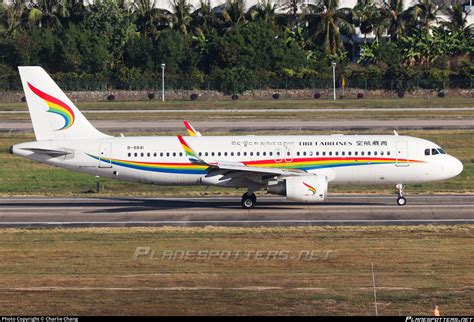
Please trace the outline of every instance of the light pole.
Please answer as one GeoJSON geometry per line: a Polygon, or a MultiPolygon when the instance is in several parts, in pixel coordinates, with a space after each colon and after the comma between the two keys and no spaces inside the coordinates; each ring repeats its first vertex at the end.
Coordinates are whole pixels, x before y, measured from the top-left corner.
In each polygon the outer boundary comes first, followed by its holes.
{"type": "Polygon", "coordinates": [[[162,102],[166,101],[165,100],[165,91],[164,76],[165,64],[163,63],[161,64],[162,72],[162,102]]]}
{"type": "Polygon", "coordinates": [[[333,99],[336,100],[336,79],[335,74],[336,62],[334,62],[332,63],[333,79],[333,99]]]}

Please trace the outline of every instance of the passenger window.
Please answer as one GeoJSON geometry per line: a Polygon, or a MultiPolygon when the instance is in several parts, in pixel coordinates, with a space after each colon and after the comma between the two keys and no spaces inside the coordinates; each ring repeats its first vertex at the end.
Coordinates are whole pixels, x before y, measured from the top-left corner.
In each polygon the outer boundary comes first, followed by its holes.
{"type": "Polygon", "coordinates": [[[432,155],[436,155],[440,153],[437,151],[438,150],[433,148],[432,151],[432,155]]]}
{"type": "Polygon", "coordinates": [[[430,155],[430,149],[425,149],[424,155],[425,154],[426,155],[430,155]]]}
{"type": "Polygon", "coordinates": [[[342,156],[345,156],[345,152],[343,150],[341,153],[342,156]]]}
{"type": "Polygon", "coordinates": [[[387,151],[387,156],[391,155],[390,154],[390,151],[387,151]]]}
{"type": "Polygon", "coordinates": [[[221,156],[221,152],[218,152],[217,155],[220,156],[221,156]]]}
{"type": "Polygon", "coordinates": [[[208,156],[208,152],[205,152],[205,156],[208,156]]]}
{"type": "Polygon", "coordinates": [[[348,156],[351,156],[351,151],[348,151],[348,156]]]}
{"type": "Polygon", "coordinates": [[[263,152],[262,155],[265,156],[266,156],[266,152],[263,152]]]}
{"type": "Polygon", "coordinates": [[[149,157],[152,155],[148,152],[147,155],[149,157]]]}
{"type": "Polygon", "coordinates": [[[250,156],[253,156],[253,152],[250,152],[250,156]]]}
{"type": "Polygon", "coordinates": [[[163,152],[161,152],[160,155],[160,157],[163,157],[163,152]]]}
{"type": "Polygon", "coordinates": [[[322,153],[322,156],[325,156],[326,154],[326,152],[324,150],[322,153]]]}
{"type": "Polygon", "coordinates": [[[230,155],[233,156],[234,156],[234,152],[231,152],[230,155]]]}
{"type": "Polygon", "coordinates": [[[136,158],[138,154],[136,153],[134,153],[134,155],[136,158]]]}
{"type": "Polygon", "coordinates": [[[227,156],[229,154],[226,152],[224,152],[224,156],[227,156]]]}
{"type": "Polygon", "coordinates": [[[182,151],[181,153],[180,151],[179,156],[182,157],[183,155],[182,151]]]}
{"type": "Polygon", "coordinates": [[[319,156],[319,151],[316,151],[316,156],[319,156]]]}
{"type": "Polygon", "coordinates": [[[332,151],[331,151],[327,154],[330,156],[332,156],[332,151]]]}
{"type": "Polygon", "coordinates": [[[260,156],[260,152],[256,152],[256,156],[260,156]]]}
{"type": "Polygon", "coordinates": [[[369,152],[368,150],[367,155],[370,156],[371,154],[370,150],[369,152]]]}
{"type": "Polygon", "coordinates": [[[153,155],[155,157],[157,157],[157,153],[155,151],[153,155]]]}
{"type": "Polygon", "coordinates": [[[364,151],[361,151],[361,156],[364,156],[364,151]]]}
{"type": "Polygon", "coordinates": [[[274,154],[271,152],[269,152],[269,156],[272,156],[274,154]]]}
{"type": "Polygon", "coordinates": [[[299,156],[300,156],[300,152],[297,152],[296,155],[299,156]]]}
{"type": "Polygon", "coordinates": [[[173,152],[173,157],[176,157],[176,152],[173,152]]]}
{"type": "Polygon", "coordinates": [[[213,152],[212,151],[211,156],[215,156],[215,153],[213,152]]]}
{"type": "Polygon", "coordinates": [[[144,157],[144,153],[142,151],[141,156],[142,157],[144,157]]]}
{"type": "Polygon", "coordinates": [[[356,156],[358,156],[358,151],[355,151],[354,154],[356,156]]]}
{"type": "Polygon", "coordinates": [[[240,152],[237,152],[237,156],[240,156],[240,152]]]}
{"type": "Polygon", "coordinates": [[[131,157],[131,153],[128,153],[128,157],[131,157]]]}
{"type": "Polygon", "coordinates": [[[287,155],[288,156],[290,156],[290,152],[288,150],[287,155]]]}
{"type": "Polygon", "coordinates": [[[168,151],[166,154],[166,157],[169,157],[170,155],[170,153],[168,151]]]}
{"type": "Polygon", "coordinates": [[[377,151],[374,151],[374,156],[377,156],[377,151]]]}
{"type": "Polygon", "coordinates": [[[382,152],[381,150],[380,155],[383,156],[384,154],[383,150],[382,152]]]}
{"type": "Polygon", "coordinates": [[[335,155],[338,156],[339,154],[338,150],[337,152],[336,150],[335,155]]]}

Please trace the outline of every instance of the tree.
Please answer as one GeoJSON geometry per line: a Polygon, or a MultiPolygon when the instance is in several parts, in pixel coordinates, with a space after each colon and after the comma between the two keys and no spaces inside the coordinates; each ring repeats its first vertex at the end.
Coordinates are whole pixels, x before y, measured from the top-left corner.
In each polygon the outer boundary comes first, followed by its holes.
{"type": "Polygon", "coordinates": [[[189,27],[192,20],[191,13],[193,9],[192,5],[186,0],[173,0],[172,4],[172,8],[173,12],[172,19],[173,28],[180,31],[182,34],[187,35],[189,31],[189,27]]]}
{"type": "Polygon", "coordinates": [[[26,7],[22,1],[15,0],[9,5],[4,4],[0,4],[0,34],[4,34],[11,37],[16,33],[21,31],[25,25],[25,21],[24,17],[26,13],[26,7]]]}
{"type": "Polygon", "coordinates": [[[460,33],[464,34],[468,38],[472,38],[473,32],[473,24],[467,25],[467,19],[468,13],[464,11],[462,5],[458,4],[458,5],[444,7],[444,11],[448,18],[448,21],[444,20],[440,23],[443,27],[452,33],[460,33]]]}
{"type": "Polygon", "coordinates": [[[364,36],[364,43],[367,43],[367,34],[374,32],[377,36],[378,39],[380,35],[382,30],[381,17],[382,19],[379,8],[374,4],[373,0],[359,0],[353,10],[355,21],[361,32],[364,36]]]}
{"type": "Polygon", "coordinates": [[[171,14],[165,10],[160,9],[156,8],[156,0],[138,0],[132,4],[132,11],[135,24],[138,32],[144,36],[148,38],[153,39],[157,37],[159,30],[167,26],[171,23],[171,14]]]}
{"type": "Polygon", "coordinates": [[[409,13],[406,11],[404,11],[404,0],[389,0],[383,2],[381,9],[381,13],[383,18],[382,23],[385,27],[389,36],[392,41],[396,41],[404,33],[406,25],[410,20],[409,13]]]}
{"type": "Polygon", "coordinates": [[[222,13],[222,16],[226,26],[226,31],[230,31],[236,28],[240,24],[246,22],[245,13],[245,4],[244,0],[227,0],[225,4],[224,9],[222,13]]]}
{"type": "Polygon", "coordinates": [[[409,8],[407,10],[407,14],[412,16],[412,21],[416,21],[416,24],[422,29],[430,31],[434,25],[438,22],[438,15],[440,14],[443,7],[435,4],[430,0],[417,0],[417,2],[409,8]]]}
{"type": "Polygon", "coordinates": [[[343,35],[350,36],[354,34],[355,30],[354,26],[352,23],[352,10],[348,8],[339,8],[339,0],[318,0],[315,4],[308,5],[307,9],[308,13],[306,16],[309,22],[310,34],[313,38],[313,42],[317,44],[321,43],[323,47],[323,51],[328,55],[336,55],[339,49],[340,50],[344,51],[343,35]]]}
{"type": "Polygon", "coordinates": [[[250,17],[254,20],[259,20],[263,21],[268,24],[274,24],[275,20],[275,12],[277,7],[275,3],[272,2],[272,0],[261,0],[256,4],[250,8],[249,8],[248,12],[250,17]]]}

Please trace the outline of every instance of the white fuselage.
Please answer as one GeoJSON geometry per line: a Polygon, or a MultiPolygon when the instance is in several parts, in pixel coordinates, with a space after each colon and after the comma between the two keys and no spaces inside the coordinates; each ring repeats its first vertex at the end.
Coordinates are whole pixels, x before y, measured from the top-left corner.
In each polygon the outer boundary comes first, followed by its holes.
{"type": "MultiPolygon", "coordinates": [[[[444,152],[435,144],[426,140],[407,136],[385,135],[327,135],[323,136],[216,136],[186,137],[186,141],[206,163],[221,162],[238,162],[249,166],[290,169],[326,176],[330,184],[402,184],[420,183],[451,178],[460,173],[463,167],[460,161],[444,152]]],[[[208,177],[205,166],[192,164],[187,157],[177,137],[115,137],[81,140],[53,140],[22,143],[12,147],[12,153],[48,164],[95,175],[130,181],[162,185],[213,185],[227,187],[246,187],[245,180],[220,180],[222,175],[208,177]],[[66,151],[68,154],[57,157],[32,152],[32,149],[48,149],[66,151]]]]}

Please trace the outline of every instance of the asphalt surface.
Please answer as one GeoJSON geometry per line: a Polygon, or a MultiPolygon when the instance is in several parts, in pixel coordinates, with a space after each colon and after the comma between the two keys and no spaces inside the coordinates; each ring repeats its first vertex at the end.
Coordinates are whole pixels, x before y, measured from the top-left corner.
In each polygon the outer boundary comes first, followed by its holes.
{"type": "MultiPolygon", "coordinates": [[[[235,132],[250,132],[259,130],[266,131],[280,131],[285,130],[290,131],[333,130],[361,130],[368,129],[375,130],[430,129],[474,129],[474,120],[470,119],[355,119],[322,119],[318,120],[280,119],[275,119],[268,118],[264,119],[233,119],[193,121],[192,125],[202,133],[214,131],[235,132]]],[[[91,123],[100,130],[107,131],[113,130],[125,132],[133,131],[174,132],[181,132],[185,129],[182,120],[150,121],[142,121],[92,120],[91,123]]],[[[31,121],[27,120],[23,121],[4,121],[0,120],[0,132],[25,131],[32,131],[32,126],[31,121]]]]}
{"type": "Polygon", "coordinates": [[[255,208],[248,210],[240,208],[240,199],[235,197],[217,198],[213,197],[203,198],[43,198],[0,198],[0,227],[63,227],[144,226],[292,226],[315,225],[408,225],[431,224],[474,224],[474,195],[417,195],[407,196],[407,206],[396,206],[395,196],[364,195],[338,195],[329,197],[326,203],[308,205],[291,202],[279,197],[260,197],[255,208]]]}

